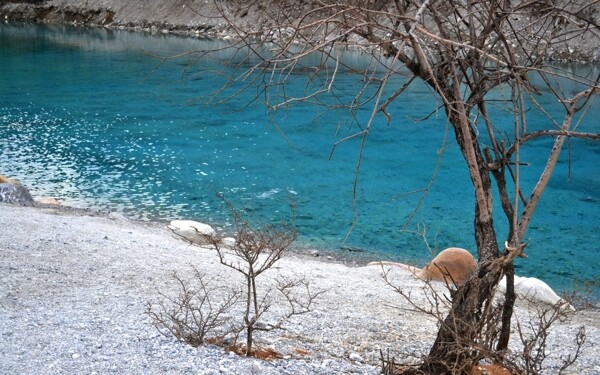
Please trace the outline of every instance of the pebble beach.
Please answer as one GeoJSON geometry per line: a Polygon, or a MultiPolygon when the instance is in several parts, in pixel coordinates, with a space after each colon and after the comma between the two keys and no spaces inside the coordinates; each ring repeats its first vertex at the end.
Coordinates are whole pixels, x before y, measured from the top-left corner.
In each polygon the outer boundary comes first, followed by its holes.
{"type": "MultiPolygon", "coordinates": [[[[160,300],[160,294],[175,295],[178,291],[172,275],[176,270],[184,279],[194,266],[215,282],[229,284],[242,282],[238,275],[221,265],[214,250],[192,245],[172,233],[164,223],[133,221],[119,214],[77,210],[56,206],[21,207],[1,203],[0,208],[0,341],[0,374],[380,374],[380,350],[395,357],[397,362],[413,362],[426,353],[435,338],[437,327],[436,318],[420,312],[383,281],[382,267],[345,264],[330,258],[291,252],[258,279],[260,290],[271,290],[277,277],[301,277],[308,281],[312,290],[322,292],[308,313],[292,317],[278,330],[257,334],[255,340],[260,347],[274,349],[281,357],[268,361],[242,357],[214,345],[192,347],[158,331],[145,312],[148,305],[160,300]]],[[[574,346],[574,338],[581,325],[585,326],[587,339],[579,359],[566,373],[573,374],[600,374],[600,321],[598,308],[578,310],[569,320],[554,326],[548,340],[545,373],[557,373],[562,360],[574,346]]],[[[391,281],[407,293],[418,306],[427,307],[428,287],[403,268],[393,268],[389,274],[391,281]]],[[[287,306],[274,298],[271,309],[262,317],[266,324],[285,314],[287,306]]],[[[521,301],[517,307],[517,318],[524,319],[535,315],[535,308],[521,301]]],[[[433,283],[434,290],[441,295],[445,293],[443,283],[433,283]]]]}

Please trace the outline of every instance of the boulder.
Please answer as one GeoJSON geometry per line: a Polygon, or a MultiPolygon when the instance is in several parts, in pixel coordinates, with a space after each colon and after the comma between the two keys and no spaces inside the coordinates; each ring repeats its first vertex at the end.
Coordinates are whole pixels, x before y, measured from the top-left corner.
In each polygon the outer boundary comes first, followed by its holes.
{"type": "MultiPolygon", "coordinates": [[[[575,312],[575,308],[555,293],[548,284],[539,279],[531,277],[521,277],[515,275],[514,279],[515,289],[515,294],[520,298],[532,302],[542,303],[550,305],[563,307],[575,312]]],[[[504,295],[506,288],[506,277],[503,277],[498,286],[499,291],[504,295]]]]}
{"type": "Polygon", "coordinates": [[[14,204],[18,204],[24,206],[34,206],[34,201],[31,195],[27,189],[21,184],[17,180],[10,179],[4,176],[0,175],[0,202],[2,202],[14,204]]]}
{"type": "Polygon", "coordinates": [[[419,278],[425,281],[444,281],[451,285],[455,283],[460,284],[466,280],[471,271],[477,267],[476,261],[471,253],[464,249],[452,247],[442,251],[429,263],[422,269],[404,264],[391,262],[372,262],[367,265],[387,265],[400,267],[405,269],[412,273],[419,278]]]}
{"type": "Polygon", "coordinates": [[[423,280],[428,281],[432,280],[439,281],[443,281],[451,285],[455,283],[460,285],[466,280],[469,275],[477,266],[476,262],[472,254],[466,250],[461,248],[451,247],[442,251],[429,263],[421,270],[416,272],[416,276],[423,280]]]}
{"type": "Polygon", "coordinates": [[[173,231],[176,234],[195,244],[207,244],[209,239],[217,236],[216,232],[210,225],[190,220],[173,220],[167,227],[173,231]]]}

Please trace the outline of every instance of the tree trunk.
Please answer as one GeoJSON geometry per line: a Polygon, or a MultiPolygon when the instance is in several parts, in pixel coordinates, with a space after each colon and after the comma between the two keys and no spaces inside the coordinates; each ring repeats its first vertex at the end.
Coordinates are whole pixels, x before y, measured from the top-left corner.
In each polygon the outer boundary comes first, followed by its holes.
{"type": "Polygon", "coordinates": [[[477,138],[468,119],[468,110],[462,101],[456,86],[445,92],[447,115],[454,128],[456,139],[467,164],[473,185],[476,198],[474,228],[479,259],[477,270],[452,293],[452,307],[441,325],[437,337],[423,365],[419,370],[429,374],[468,374],[472,366],[481,358],[479,352],[473,346],[483,328],[480,323],[485,311],[492,299],[494,290],[502,274],[504,266],[502,262],[498,261],[499,253],[492,213],[492,185],[488,168],[478,143],[477,138]]]}
{"type": "Polygon", "coordinates": [[[503,307],[500,336],[499,337],[496,349],[501,355],[508,349],[512,316],[516,299],[516,294],[514,288],[514,265],[511,261],[505,268],[504,273],[506,276],[506,286],[505,299],[503,307]]]}
{"type": "MultiPolygon", "coordinates": [[[[447,316],[441,324],[436,340],[433,345],[426,360],[420,370],[429,374],[468,374],[472,365],[476,363],[480,357],[480,353],[471,346],[476,342],[482,328],[480,323],[486,304],[491,302],[494,290],[503,271],[502,263],[494,260],[480,260],[477,271],[468,278],[466,282],[459,286],[457,290],[452,293],[452,306],[447,316]]],[[[478,224],[478,232],[487,238],[496,237],[492,221],[478,224]]],[[[487,253],[497,252],[497,245],[489,243],[492,247],[483,251],[487,253]]]]}

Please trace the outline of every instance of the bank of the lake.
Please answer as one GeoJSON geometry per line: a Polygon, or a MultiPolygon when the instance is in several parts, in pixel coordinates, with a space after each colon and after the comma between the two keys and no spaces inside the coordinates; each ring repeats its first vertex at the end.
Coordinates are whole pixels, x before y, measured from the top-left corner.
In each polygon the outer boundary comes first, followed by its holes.
{"type": "MultiPolygon", "coordinates": [[[[1,0],[0,5],[0,17],[7,21],[19,21],[115,28],[157,33],[172,33],[214,38],[236,38],[237,34],[230,25],[234,24],[250,33],[265,30],[263,37],[270,38],[269,27],[286,23],[293,24],[310,16],[311,7],[310,2],[266,0],[248,2],[200,0],[125,0],[1,0]],[[286,9],[285,19],[279,11],[280,7],[286,9]]],[[[550,53],[549,58],[559,62],[594,62],[600,58],[600,51],[595,38],[585,37],[571,38],[567,31],[561,36],[557,37],[557,44],[550,53]]],[[[598,10],[598,3],[589,5],[596,8],[587,12],[593,16],[598,10]]],[[[529,22],[527,18],[519,21],[516,17],[512,22],[529,22]]]]}
{"type": "MultiPolygon", "coordinates": [[[[332,144],[356,131],[347,114],[318,108],[306,102],[273,114],[260,105],[247,105],[253,98],[252,90],[219,105],[194,101],[198,95],[208,95],[232,74],[219,60],[233,58],[224,51],[217,58],[199,61],[182,80],[183,61],[160,62],[144,51],[168,54],[222,47],[225,42],[178,36],[59,25],[30,25],[4,23],[0,25],[0,149],[1,173],[21,181],[36,196],[48,196],[63,200],[67,205],[122,212],[126,215],[154,220],[191,219],[231,228],[227,210],[215,193],[220,192],[259,219],[273,221],[289,218],[289,197],[295,204],[295,224],[300,234],[299,247],[335,252],[335,258],[370,260],[383,259],[424,265],[432,256],[417,231],[424,230],[434,251],[456,246],[474,251],[472,189],[457,145],[444,141],[444,116],[431,116],[428,121],[415,121],[436,109],[424,85],[414,82],[404,100],[390,105],[395,121],[371,130],[357,188],[356,207],[352,193],[359,145],[349,142],[340,145],[330,159],[332,144]],[[429,183],[437,162],[439,150],[444,150],[441,167],[417,213],[412,215],[422,195],[405,193],[422,190],[429,183]],[[355,214],[357,224],[347,238],[355,214]]],[[[529,235],[528,259],[516,262],[519,275],[540,278],[562,292],[594,279],[599,233],[596,229],[600,218],[597,143],[572,139],[568,153],[564,153],[535,216],[529,235]]],[[[543,165],[548,144],[540,141],[525,157],[532,167],[522,168],[521,182],[532,186],[527,174],[543,165]]],[[[357,76],[350,71],[338,72],[339,99],[351,92],[357,76]]],[[[353,64],[369,64],[368,56],[349,52],[343,57],[353,64]]],[[[290,83],[288,90],[303,90],[305,76],[299,73],[290,83]]],[[[543,124],[546,118],[530,110],[529,125],[543,124]]],[[[600,116],[600,108],[596,105],[587,113],[587,120],[600,116]]],[[[504,221],[498,208],[499,239],[503,238],[504,221]]],[[[576,74],[583,67],[574,64],[559,66],[576,74]]],[[[366,122],[364,111],[351,118],[366,122]]],[[[587,131],[595,131],[593,120],[585,124],[587,131]]],[[[498,116],[497,126],[513,126],[501,122],[506,116],[498,116]]],[[[542,102],[550,108],[557,103],[542,102]]]]}
{"type": "MultiPolygon", "coordinates": [[[[285,329],[258,336],[260,345],[270,347],[280,352],[285,358],[268,362],[238,357],[212,345],[194,348],[158,334],[144,313],[147,303],[160,301],[158,290],[171,295],[178,290],[170,275],[176,270],[186,277],[190,275],[190,264],[196,266],[211,279],[231,285],[239,280],[235,274],[222,267],[213,251],[193,246],[176,237],[161,223],[132,221],[119,214],[108,214],[53,206],[23,207],[0,203],[0,280],[3,286],[0,296],[0,374],[72,373],[125,374],[137,373],[262,374],[323,374],[379,374],[378,362],[379,350],[388,350],[401,361],[415,360],[425,353],[436,336],[436,320],[417,311],[384,284],[379,267],[352,267],[325,259],[295,254],[288,255],[273,269],[260,278],[259,288],[264,291],[279,276],[302,276],[309,280],[312,289],[325,292],[314,304],[312,312],[295,318],[284,325],[285,329]]],[[[600,318],[597,310],[578,311],[571,320],[554,325],[547,346],[546,373],[557,373],[560,360],[573,348],[574,336],[582,324],[586,327],[587,341],[579,359],[568,374],[598,374],[600,370],[600,318]]],[[[421,282],[405,272],[393,272],[393,281],[412,295],[415,302],[427,306],[421,282]]],[[[518,303],[517,315],[521,320],[534,316],[531,305],[518,303]]],[[[266,323],[282,312],[281,305],[275,304],[263,318],[266,323]]]]}

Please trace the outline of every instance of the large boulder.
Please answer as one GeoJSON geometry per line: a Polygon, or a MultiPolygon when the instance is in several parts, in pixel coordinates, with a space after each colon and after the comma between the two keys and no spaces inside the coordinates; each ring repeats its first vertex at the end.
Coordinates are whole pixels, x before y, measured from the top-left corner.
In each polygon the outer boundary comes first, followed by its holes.
{"type": "Polygon", "coordinates": [[[34,206],[34,201],[31,195],[27,189],[21,184],[17,181],[4,176],[0,175],[0,202],[2,202],[14,204],[18,204],[24,206],[34,206]]]}
{"type": "Polygon", "coordinates": [[[451,285],[455,284],[461,284],[467,279],[469,275],[477,266],[475,259],[471,253],[464,249],[455,247],[451,247],[442,251],[429,263],[421,270],[415,273],[421,279],[427,281],[433,280],[438,281],[443,281],[451,285]]]}
{"type": "Polygon", "coordinates": [[[419,278],[425,281],[442,281],[451,285],[455,284],[460,284],[464,282],[472,271],[476,268],[477,264],[472,254],[466,250],[461,248],[451,247],[442,251],[429,263],[422,269],[400,263],[388,262],[373,262],[368,265],[387,265],[400,267],[409,271],[419,278]]]}
{"type": "MultiPolygon", "coordinates": [[[[570,310],[575,311],[575,308],[554,292],[548,284],[536,278],[530,277],[522,277],[514,275],[514,282],[515,294],[520,298],[530,302],[541,303],[570,310]]],[[[503,277],[498,286],[498,290],[504,295],[506,288],[506,277],[503,277]]]]}
{"type": "Polygon", "coordinates": [[[207,244],[211,238],[215,238],[218,234],[216,232],[210,225],[190,220],[173,220],[167,227],[173,231],[174,233],[195,244],[207,244]]]}

